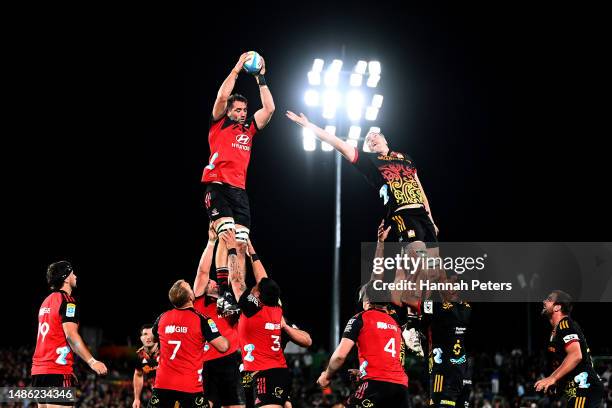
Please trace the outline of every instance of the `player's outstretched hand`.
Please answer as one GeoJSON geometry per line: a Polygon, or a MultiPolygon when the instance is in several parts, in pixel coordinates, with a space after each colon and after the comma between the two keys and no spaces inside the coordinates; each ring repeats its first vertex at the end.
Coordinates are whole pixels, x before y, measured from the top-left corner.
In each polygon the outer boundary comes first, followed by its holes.
{"type": "Polygon", "coordinates": [[[141,406],[141,401],[139,400],[134,400],[133,405],[132,403],[132,408],[140,408],[141,406]]]}
{"type": "Polygon", "coordinates": [[[286,114],[287,118],[288,118],[301,126],[305,127],[310,123],[307,117],[302,113],[301,112],[299,116],[291,111],[287,111],[286,114]]]}
{"type": "Polygon", "coordinates": [[[208,234],[208,241],[212,242],[216,242],[218,238],[218,236],[213,226],[213,225],[212,221],[209,225],[208,234]]]}
{"type": "Polygon", "coordinates": [[[108,371],[108,370],[105,364],[100,361],[97,361],[91,365],[92,370],[93,370],[99,375],[106,375],[108,371]]]}
{"type": "Polygon", "coordinates": [[[317,381],[317,384],[323,388],[324,388],[328,387],[331,381],[330,380],[327,375],[327,371],[323,371],[317,381]]]}
{"type": "Polygon", "coordinates": [[[391,228],[391,226],[385,229],[384,224],[384,219],[383,219],[378,227],[378,231],[377,235],[378,239],[378,242],[384,242],[387,238],[391,228]]]}
{"type": "Polygon", "coordinates": [[[245,52],[240,56],[238,61],[235,66],[231,71],[237,75],[240,73],[243,68],[243,67],[248,55],[249,54],[245,52]]]}
{"type": "Polygon", "coordinates": [[[259,72],[260,75],[265,75],[266,70],[265,59],[260,55],[262,62],[262,67],[259,72]]]}
{"type": "Polygon", "coordinates": [[[537,392],[542,391],[547,392],[549,387],[554,386],[556,382],[556,380],[551,376],[550,376],[536,382],[534,387],[536,391],[537,392]]]}
{"type": "Polygon", "coordinates": [[[225,242],[226,246],[228,249],[237,247],[236,239],[235,230],[231,229],[227,229],[221,233],[221,239],[225,242]]]}

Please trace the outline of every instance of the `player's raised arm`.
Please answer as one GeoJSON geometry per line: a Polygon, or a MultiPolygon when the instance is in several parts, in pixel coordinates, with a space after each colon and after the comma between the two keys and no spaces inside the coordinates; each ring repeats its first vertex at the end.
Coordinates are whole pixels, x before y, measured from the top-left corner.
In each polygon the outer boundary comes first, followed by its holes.
{"type": "Polygon", "coordinates": [[[196,276],[193,287],[194,295],[197,297],[204,295],[209,281],[210,274],[210,270],[214,253],[215,244],[218,237],[211,224],[208,231],[208,241],[200,259],[196,276]]]}
{"type": "Polygon", "coordinates": [[[239,299],[246,290],[245,273],[239,266],[237,253],[236,249],[237,245],[234,230],[226,230],[226,232],[220,237],[225,243],[228,249],[228,266],[229,280],[231,284],[232,290],[236,299],[239,299]]]}
{"type": "Polygon", "coordinates": [[[215,121],[220,119],[226,111],[227,101],[230,96],[235,85],[236,80],[242,68],[247,57],[247,53],[243,53],[234,67],[222,84],[219,90],[213,107],[212,116],[215,121]]]}
{"type": "Polygon", "coordinates": [[[254,276],[257,283],[263,278],[267,278],[268,276],[266,271],[261,261],[256,253],[251,240],[247,241],[247,248],[249,256],[251,260],[254,276]]]}
{"type": "Polygon", "coordinates": [[[331,145],[347,159],[352,163],[355,159],[355,148],[351,145],[336,136],[333,135],[309,121],[307,117],[301,112],[299,116],[291,111],[287,111],[285,116],[301,126],[312,130],[318,139],[331,145]]]}
{"type": "Polygon", "coordinates": [[[78,324],[73,322],[64,322],[62,325],[66,338],[72,350],[88,364],[92,370],[101,375],[105,375],[107,372],[107,368],[105,364],[95,359],[85,344],[78,331],[78,324]]]}
{"type": "Polygon", "coordinates": [[[262,67],[259,73],[255,75],[260,91],[260,96],[262,104],[262,108],[255,112],[254,117],[258,129],[263,129],[269,122],[275,110],[275,106],[272,95],[266,82],[264,75],[266,71],[265,61],[262,56],[262,67]]]}

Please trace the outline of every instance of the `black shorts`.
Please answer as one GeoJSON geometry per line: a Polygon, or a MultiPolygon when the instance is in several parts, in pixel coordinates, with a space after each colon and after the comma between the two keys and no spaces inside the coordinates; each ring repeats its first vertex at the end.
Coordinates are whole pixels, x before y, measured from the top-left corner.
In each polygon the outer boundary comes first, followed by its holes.
{"type": "Polygon", "coordinates": [[[287,368],[275,368],[271,369],[258,371],[253,375],[252,390],[254,401],[254,407],[260,407],[266,405],[279,405],[283,406],[286,401],[290,400],[289,395],[290,388],[289,371],[287,368]]]}
{"type": "Polygon", "coordinates": [[[210,220],[213,221],[223,217],[232,217],[235,223],[243,226],[249,229],[251,224],[249,200],[245,190],[225,184],[213,183],[206,184],[204,203],[210,220]]]}
{"type": "Polygon", "coordinates": [[[395,212],[389,215],[387,223],[391,224],[399,242],[409,242],[420,241],[425,242],[428,248],[434,248],[439,247],[434,225],[431,220],[427,211],[423,208],[419,208],[413,209],[407,208],[395,212]]]}
{"type": "Polygon", "coordinates": [[[205,397],[203,392],[193,393],[182,392],[173,390],[163,389],[158,389],[154,388],[148,406],[150,408],[174,408],[176,403],[179,402],[181,408],[209,408],[209,404],[205,397]]]}
{"type": "MultiPolygon", "coordinates": [[[[47,388],[50,387],[67,388],[76,387],[78,382],[74,374],[39,374],[35,375],[32,375],[32,387],[43,387],[47,388]]],[[[35,401],[42,404],[46,403],[63,406],[73,406],[77,403],[75,398],[75,402],[58,402],[48,401],[40,399],[40,400],[35,401]]]]}
{"type": "Polygon", "coordinates": [[[357,388],[349,397],[346,404],[346,408],[377,407],[384,407],[405,408],[409,407],[408,394],[408,390],[406,386],[399,384],[384,381],[370,380],[364,380],[358,384],[357,388]]]}
{"type": "Polygon", "coordinates": [[[463,381],[463,385],[462,390],[456,403],[456,407],[459,408],[470,408],[470,398],[472,387],[472,381],[470,380],[464,379],[463,381]]]}
{"type": "Polygon", "coordinates": [[[448,369],[446,370],[434,370],[430,376],[430,399],[434,402],[430,405],[437,407],[455,408],[456,407],[463,406],[465,397],[465,392],[467,392],[469,397],[470,388],[464,389],[464,377],[458,370],[448,369]]]}
{"type": "Polygon", "coordinates": [[[254,408],[253,380],[252,372],[246,371],[241,372],[241,381],[245,396],[246,399],[245,404],[246,408],[254,408]]]}
{"type": "Polygon", "coordinates": [[[575,397],[568,398],[567,408],[598,408],[603,407],[604,390],[603,387],[597,387],[590,390],[586,390],[582,389],[577,391],[575,397]]]}
{"type": "Polygon", "coordinates": [[[231,405],[245,405],[245,393],[239,368],[241,361],[240,352],[238,352],[222,357],[208,361],[204,364],[203,375],[204,390],[208,401],[212,401],[215,407],[231,405]]]}

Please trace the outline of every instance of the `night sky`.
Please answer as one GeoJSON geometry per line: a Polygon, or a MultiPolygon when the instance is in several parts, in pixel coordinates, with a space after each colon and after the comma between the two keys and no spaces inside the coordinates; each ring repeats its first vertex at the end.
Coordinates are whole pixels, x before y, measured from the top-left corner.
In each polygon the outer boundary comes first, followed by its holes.
{"type": "MultiPolygon", "coordinates": [[[[598,105],[602,29],[596,18],[598,11],[526,6],[457,5],[430,9],[421,6],[404,9],[378,5],[374,11],[352,3],[333,7],[287,3],[281,7],[257,5],[216,10],[203,3],[169,2],[165,6],[103,4],[45,5],[19,13],[19,27],[12,31],[9,122],[13,130],[4,133],[6,202],[4,311],[8,312],[12,335],[0,337],[3,346],[35,343],[37,308],[46,295],[45,268],[51,262],[65,258],[73,261],[78,277],[82,325],[103,327],[105,341],[124,344],[128,336],[135,340],[138,327],[169,307],[166,290],[179,277],[192,281],[206,239],[207,217],[202,204],[201,172],[208,159],[208,120],[218,88],[244,50],[257,50],[267,59],[267,78],[277,109],[268,127],[255,137],[247,184],[252,213],[252,240],[270,274],[281,286],[288,316],[313,333],[315,345],[328,345],[332,263],[334,175],[333,154],[302,151],[301,129],[284,117],[285,110],[304,111],[303,95],[313,58],[335,59],[345,44],[347,66],[360,59],[380,59],[383,68],[380,89],[385,98],[378,122],[393,149],[410,154],[416,163],[443,241],[609,241],[608,199],[603,195],[610,172],[600,140],[608,133],[597,128],[603,119],[603,105],[598,105]]],[[[348,163],[343,163],[342,208],[342,325],[356,311],[360,242],[373,241],[383,211],[376,194],[348,163]]],[[[475,348],[526,346],[525,304],[475,306],[475,348]]],[[[594,350],[607,344],[593,334],[598,328],[595,313],[610,312],[611,304],[578,305],[576,313],[594,350]]],[[[242,73],[234,89],[249,98],[251,114],[260,107],[256,80],[242,73]]],[[[537,317],[540,307],[533,305],[535,343],[542,344],[547,323],[537,317]]]]}

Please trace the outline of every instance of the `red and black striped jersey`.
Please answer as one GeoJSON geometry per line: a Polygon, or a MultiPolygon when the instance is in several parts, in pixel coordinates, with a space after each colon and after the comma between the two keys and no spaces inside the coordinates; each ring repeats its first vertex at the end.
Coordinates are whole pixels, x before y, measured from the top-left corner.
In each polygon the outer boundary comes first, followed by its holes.
{"type": "Polygon", "coordinates": [[[39,310],[38,317],[38,329],[36,347],[33,357],[31,375],[46,374],[71,374],[73,371],[72,367],[74,359],[74,355],[70,347],[67,342],[63,327],[63,323],[70,322],[79,323],[79,309],[75,300],[72,296],[63,291],[54,291],[44,300],[39,310]]]}

